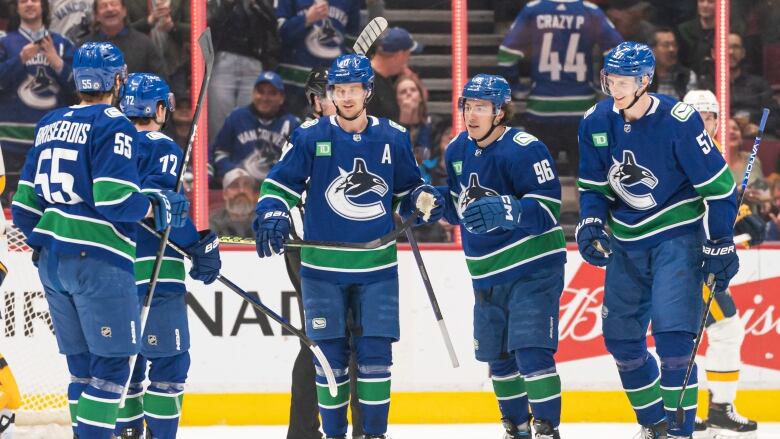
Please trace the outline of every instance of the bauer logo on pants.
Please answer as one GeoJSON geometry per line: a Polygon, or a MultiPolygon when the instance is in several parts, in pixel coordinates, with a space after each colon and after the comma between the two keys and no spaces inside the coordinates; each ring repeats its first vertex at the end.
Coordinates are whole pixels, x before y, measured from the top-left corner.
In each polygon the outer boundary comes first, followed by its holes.
{"type": "Polygon", "coordinates": [[[313,318],[312,321],[312,328],[315,329],[325,329],[327,325],[327,321],[326,318],[313,318]]]}

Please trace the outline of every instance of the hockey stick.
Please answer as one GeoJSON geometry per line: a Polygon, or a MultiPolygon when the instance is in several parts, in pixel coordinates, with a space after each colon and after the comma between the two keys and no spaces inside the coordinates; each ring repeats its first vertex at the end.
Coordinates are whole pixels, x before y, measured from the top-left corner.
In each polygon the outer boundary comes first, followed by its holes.
{"type": "Polygon", "coordinates": [[[459,368],[459,363],[442,314],[423,260],[412,229],[406,229],[406,235],[414,256],[430,302],[441,332],[443,339],[451,360],[453,368],[459,368]]]}
{"type": "MultiPolygon", "coordinates": [[[[415,222],[417,216],[411,216],[401,224],[401,226],[378,238],[370,241],[353,243],[347,242],[326,241],[312,240],[301,240],[295,239],[284,241],[284,247],[310,247],[352,249],[377,249],[394,241],[415,222]]],[[[220,243],[255,246],[257,242],[253,239],[236,236],[221,236],[219,239],[220,243]]]]}
{"type": "MultiPolygon", "coordinates": [[[[256,309],[278,323],[285,329],[291,332],[306,344],[320,363],[324,371],[331,396],[337,396],[337,386],[334,373],[328,361],[318,345],[301,331],[292,325],[287,321],[265,305],[257,298],[250,295],[220,273],[217,278],[220,282],[240,296],[256,309]]],[[[191,261],[191,257],[187,252],[171,241],[168,241],[167,246],[191,261]]],[[[141,222],[142,227],[156,236],[162,238],[162,235],[147,223],[141,222]]]]}
{"type": "MultiPolygon", "coordinates": [[[[199,45],[204,61],[205,74],[202,81],[192,122],[183,158],[176,182],[175,191],[179,192],[183,185],[183,177],[191,155],[203,102],[212,73],[214,60],[214,51],[210,28],[206,28],[198,40],[199,45]]],[[[140,333],[142,339],[148,317],[149,311],[157,283],[165,249],[168,241],[171,229],[170,224],[163,232],[157,252],[150,279],[140,316],[140,333]]],[[[137,358],[137,353],[130,357],[130,375],[120,397],[120,407],[123,407],[137,358]]],[[[138,224],[144,224],[140,220],[138,224]]]]}
{"type": "Polygon", "coordinates": [[[364,56],[370,49],[374,43],[388,27],[388,21],[383,17],[376,17],[370,21],[361,32],[353,46],[353,51],[364,56]]]}
{"type": "MultiPolygon", "coordinates": [[[[695,341],[691,357],[688,362],[680,394],[678,400],[676,409],[675,420],[678,425],[683,425],[685,418],[685,412],[682,406],[682,401],[695,361],[696,354],[702,338],[710,308],[715,295],[714,282],[715,284],[715,275],[711,272],[706,279],[706,286],[709,290],[708,298],[705,305],[695,341]]],[[[741,185],[739,199],[737,205],[738,210],[742,203],[748,182],[759,147],[769,113],[769,109],[764,107],[757,134],[755,138],[751,154],[748,160],[741,185]]]]}

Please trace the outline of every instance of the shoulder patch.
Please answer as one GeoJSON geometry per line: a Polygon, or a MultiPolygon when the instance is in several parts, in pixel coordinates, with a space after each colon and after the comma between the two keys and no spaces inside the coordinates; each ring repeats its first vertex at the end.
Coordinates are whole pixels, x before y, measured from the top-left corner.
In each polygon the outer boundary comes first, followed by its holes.
{"type": "Polygon", "coordinates": [[[173,141],[173,139],[172,139],[166,135],[160,132],[154,131],[149,131],[146,133],[146,137],[152,140],[160,140],[164,139],[166,140],[173,141]]]}
{"type": "Polygon", "coordinates": [[[118,109],[114,107],[110,107],[105,109],[104,112],[106,115],[112,118],[121,117],[125,117],[125,115],[118,109]]]}
{"type": "Polygon", "coordinates": [[[596,105],[595,104],[587,110],[584,115],[583,118],[584,119],[588,118],[595,110],[596,109],[596,105]]]}
{"type": "Polygon", "coordinates": [[[319,122],[319,119],[311,119],[313,120],[309,120],[302,123],[299,127],[305,129],[309,128],[315,125],[319,122]]]}
{"type": "Polygon", "coordinates": [[[395,122],[389,119],[388,118],[388,122],[391,127],[393,127],[402,132],[406,132],[407,130],[406,128],[395,122]]]}
{"type": "Polygon", "coordinates": [[[518,132],[513,138],[514,142],[522,146],[527,146],[532,143],[539,140],[538,138],[526,132],[518,132]]]}
{"type": "Polygon", "coordinates": [[[678,102],[671,110],[671,115],[676,119],[682,122],[686,122],[695,111],[693,107],[689,105],[682,102],[678,102]]]}

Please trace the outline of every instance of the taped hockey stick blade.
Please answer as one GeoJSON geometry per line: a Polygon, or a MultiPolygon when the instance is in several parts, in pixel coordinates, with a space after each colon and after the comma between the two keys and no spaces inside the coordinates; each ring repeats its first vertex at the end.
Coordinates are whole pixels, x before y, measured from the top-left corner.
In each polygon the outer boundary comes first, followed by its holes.
{"type": "Polygon", "coordinates": [[[383,17],[376,17],[368,23],[359,36],[353,46],[353,52],[364,55],[367,53],[374,43],[388,27],[388,21],[383,17]]]}
{"type": "Polygon", "coordinates": [[[321,350],[318,345],[312,343],[309,347],[312,352],[317,359],[321,366],[325,375],[328,385],[329,392],[332,397],[336,397],[338,393],[337,383],[332,369],[327,359],[324,354],[321,350]]]}
{"type": "Polygon", "coordinates": [[[213,66],[214,59],[215,55],[212,40],[211,31],[208,26],[204,31],[199,38],[199,46],[201,50],[205,65],[206,65],[209,72],[210,72],[213,66]]]}

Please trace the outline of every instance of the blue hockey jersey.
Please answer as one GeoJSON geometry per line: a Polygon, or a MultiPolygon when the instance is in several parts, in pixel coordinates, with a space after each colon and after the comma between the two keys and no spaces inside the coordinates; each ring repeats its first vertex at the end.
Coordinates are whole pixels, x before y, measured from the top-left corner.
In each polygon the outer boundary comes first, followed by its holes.
{"type": "Polygon", "coordinates": [[[624,41],[611,22],[595,4],[585,1],[557,0],[536,0],[528,3],[520,12],[499,48],[498,60],[500,66],[511,66],[521,59],[530,58],[532,69],[532,88],[527,99],[527,113],[535,119],[555,117],[574,122],[596,101],[593,86],[592,55],[594,46],[598,45],[603,53],[624,41]]]}
{"type": "MultiPolygon", "coordinates": [[[[406,215],[411,209],[408,194],[423,182],[413,155],[408,133],[405,128],[387,119],[369,117],[368,127],[360,134],[345,132],[336,121],[336,115],[306,122],[294,131],[291,142],[287,145],[281,160],[271,171],[261,187],[261,195],[257,207],[258,217],[271,210],[289,210],[299,202],[306,190],[306,214],[304,218],[304,235],[306,239],[345,242],[367,242],[394,230],[393,211],[396,206],[406,215]]],[[[342,283],[361,283],[377,281],[397,276],[396,242],[394,241],[382,248],[367,250],[344,250],[305,247],[301,249],[301,276],[342,283]]]]}
{"type": "Polygon", "coordinates": [[[258,181],[264,180],[272,166],[279,160],[283,147],[293,130],[300,124],[300,120],[294,115],[287,113],[272,119],[262,119],[255,113],[250,105],[237,108],[231,112],[210,148],[210,156],[215,169],[215,177],[220,179],[230,170],[237,167],[243,168],[258,181]]]}
{"type": "Polygon", "coordinates": [[[19,155],[21,160],[33,143],[33,132],[36,124],[47,112],[72,102],[75,91],[75,84],[72,77],[72,61],[74,48],[70,41],[55,32],[50,34],[58,54],[63,59],[63,67],[60,73],[56,72],[41,52],[22,65],[19,55],[24,46],[32,42],[31,34],[21,28],[0,38],[0,114],[2,118],[0,125],[0,136],[5,154],[19,155]]]}
{"type": "Polygon", "coordinates": [[[626,123],[622,115],[614,106],[611,98],[601,101],[589,110],[581,121],[579,132],[580,163],[578,185],[580,192],[580,218],[595,217],[609,225],[613,234],[627,249],[649,248],[664,240],[697,230],[704,220],[704,226],[708,239],[718,239],[731,236],[736,214],[735,182],[724,159],[705,130],[701,117],[692,107],[666,95],[650,94],[652,104],[646,114],[637,121],[626,123]]]}
{"type": "Polygon", "coordinates": [[[314,4],[315,0],[276,0],[276,14],[278,22],[278,31],[283,47],[278,73],[283,77],[285,83],[300,87],[304,87],[309,74],[313,67],[328,65],[337,57],[345,52],[345,48],[351,48],[360,31],[360,2],[356,0],[328,0],[329,8],[328,18],[313,24],[309,27],[305,27],[305,11],[314,4]]]}
{"type": "MultiPolygon", "coordinates": [[[[164,190],[175,190],[176,182],[182,158],[181,148],[171,138],[160,132],[148,131],[140,131],[135,140],[138,157],[140,187],[143,193],[164,190]]],[[[135,266],[135,277],[139,295],[142,296],[146,294],[160,242],[159,238],[139,226],[135,266]]],[[[160,269],[156,292],[185,293],[185,269],[182,255],[167,247],[160,269]]],[[[199,236],[194,225],[188,217],[186,226],[171,229],[170,240],[184,249],[198,242],[199,236]]]]}
{"type": "Polygon", "coordinates": [[[50,251],[63,254],[88,254],[108,261],[131,272],[136,255],[136,221],[145,217],[150,207],[150,199],[139,191],[136,149],[133,142],[137,132],[130,121],[116,108],[103,104],[84,106],[79,105],[57,109],[44,116],[35,128],[35,142],[28,154],[12,204],[13,221],[24,233],[30,246],[34,248],[47,247],[50,251]]]}
{"type": "Polygon", "coordinates": [[[482,197],[509,195],[520,199],[522,210],[520,226],[512,230],[495,229],[483,234],[472,234],[461,224],[462,241],[467,264],[475,288],[485,288],[511,281],[525,274],[533,273],[537,268],[564,264],[566,259],[565,238],[559,223],[561,189],[554,163],[545,145],[531,134],[514,128],[507,128],[503,135],[486,148],[480,148],[464,131],[452,140],[445,153],[448,189],[451,196],[446,209],[446,219],[454,224],[459,224],[462,213],[470,203],[482,197]]]}

